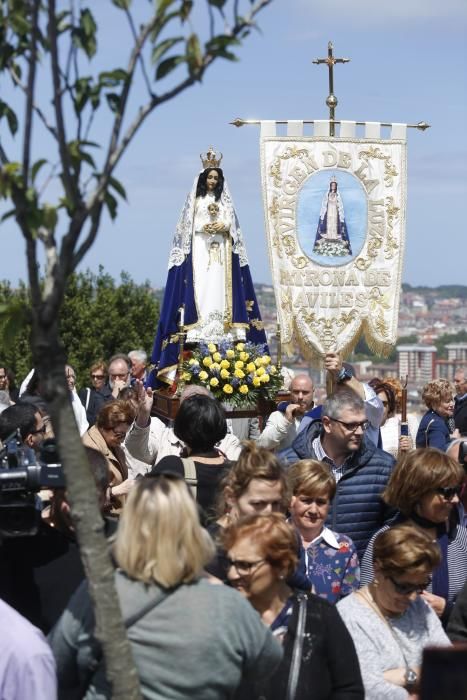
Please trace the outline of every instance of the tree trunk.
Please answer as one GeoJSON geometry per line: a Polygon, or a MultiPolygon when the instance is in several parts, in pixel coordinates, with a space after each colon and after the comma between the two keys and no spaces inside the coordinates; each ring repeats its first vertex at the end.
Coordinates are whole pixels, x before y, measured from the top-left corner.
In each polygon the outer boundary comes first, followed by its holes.
{"type": "Polygon", "coordinates": [[[33,336],[33,349],[34,365],[38,370],[43,386],[43,394],[48,404],[59,453],[65,474],[67,490],[81,555],[88,580],[90,593],[94,604],[96,623],[96,636],[101,642],[106,661],[107,677],[112,686],[112,699],[117,700],[137,700],[141,698],[137,672],[132,657],[131,646],[127,638],[114,585],[114,569],[111,561],[108,544],[104,534],[104,524],[99,510],[96,487],[78,431],[70,401],[64,372],[65,354],[59,339],[57,320],[49,327],[44,327],[34,313],[33,336]]]}

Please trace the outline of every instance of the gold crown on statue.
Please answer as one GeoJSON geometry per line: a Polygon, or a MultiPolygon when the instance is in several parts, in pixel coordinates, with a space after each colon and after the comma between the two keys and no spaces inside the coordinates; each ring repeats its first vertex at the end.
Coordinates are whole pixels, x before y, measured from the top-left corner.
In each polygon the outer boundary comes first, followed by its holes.
{"type": "Polygon", "coordinates": [[[330,179],[330,183],[335,182],[333,183],[337,183],[337,180],[335,175],[332,175],[330,179]]]}
{"type": "Polygon", "coordinates": [[[200,154],[200,156],[204,169],[211,168],[219,168],[223,157],[222,153],[217,154],[213,146],[209,146],[206,154],[200,154]]]}

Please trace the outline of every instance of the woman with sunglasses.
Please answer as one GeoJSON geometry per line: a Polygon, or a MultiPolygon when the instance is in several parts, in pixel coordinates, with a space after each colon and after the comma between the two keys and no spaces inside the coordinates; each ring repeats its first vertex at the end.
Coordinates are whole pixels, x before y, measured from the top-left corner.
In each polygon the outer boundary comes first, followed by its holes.
{"type": "MultiPolygon", "coordinates": [[[[237,593],[226,586],[213,584],[203,576],[203,568],[213,555],[214,546],[207,532],[201,527],[196,504],[183,479],[170,473],[140,479],[130,494],[120,520],[113,553],[118,567],[115,573],[115,584],[144,698],[180,700],[226,700],[232,698],[243,677],[262,679],[274,671],[281,658],[280,647],[252,609],[237,593]]],[[[60,697],[70,700],[83,697],[84,692],[79,693],[80,679],[89,681],[89,666],[93,652],[94,615],[88,587],[85,582],[77,591],[49,638],[56,660],[60,697]]],[[[86,698],[111,698],[111,692],[101,663],[91,679],[86,698]]]]}
{"type": "Polygon", "coordinates": [[[128,477],[128,467],[122,445],[135,417],[135,410],[129,401],[115,400],[103,405],[97,416],[96,424],[90,427],[82,439],[84,445],[102,453],[106,459],[109,475],[109,486],[107,494],[107,511],[114,515],[119,515],[125,502],[127,495],[134,484],[134,480],[128,477]]]}
{"type": "Polygon", "coordinates": [[[228,553],[228,577],[230,584],[244,596],[258,612],[263,622],[283,644],[284,657],[280,666],[267,682],[242,684],[241,692],[237,697],[243,700],[310,700],[364,700],[363,687],[354,645],[334,606],[315,595],[292,589],[289,582],[297,564],[296,533],[279,512],[267,515],[249,515],[238,521],[225,531],[224,545],[228,553]]]}
{"type": "MultiPolygon", "coordinates": [[[[449,518],[458,502],[464,474],[462,466],[446,454],[435,448],[426,448],[412,451],[398,461],[383,494],[384,501],[400,511],[393,524],[408,523],[424,530],[432,539],[436,539],[441,549],[441,561],[434,571],[432,582],[421,595],[446,625],[454,601],[467,579],[467,529],[457,524],[457,519],[449,518]]],[[[369,543],[361,564],[361,584],[369,583],[373,576],[373,545],[378,534],[390,526],[386,525],[373,536],[369,543]]]]}
{"type": "Polygon", "coordinates": [[[423,601],[422,595],[430,583],[431,572],[440,564],[441,554],[438,546],[427,532],[407,524],[396,526],[378,534],[374,542],[373,555],[373,565],[374,575],[368,585],[339,602],[337,608],[353,639],[357,652],[364,683],[366,700],[400,700],[417,697],[422,655],[425,646],[448,646],[450,642],[432,608],[423,601]]]}
{"type": "Polygon", "coordinates": [[[113,398],[110,389],[106,383],[108,374],[106,364],[102,361],[97,361],[91,366],[90,371],[91,386],[86,387],[79,390],[78,395],[86,411],[86,416],[90,426],[94,425],[99,411],[103,404],[113,398]]]}

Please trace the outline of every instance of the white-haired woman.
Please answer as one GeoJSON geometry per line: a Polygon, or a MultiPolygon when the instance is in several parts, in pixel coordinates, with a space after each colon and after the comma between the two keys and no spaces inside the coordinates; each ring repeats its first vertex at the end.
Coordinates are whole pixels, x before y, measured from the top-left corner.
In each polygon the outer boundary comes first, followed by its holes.
{"type": "MultiPolygon", "coordinates": [[[[141,479],[131,492],[120,521],[114,552],[118,566],[115,581],[124,620],[139,618],[127,628],[144,698],[157,698],[215,700],[232,697],[244,674],[257,678],[269,675],[280,661],[281,651],[271,634],[245,600],[236,592],[227,587],[213,584],[203,577],[203,567],[213,557],[214,547],[207,533],[200,527],[196,505],[183,479],[169,473],[141,479]]],[[[103,665],[99,665],[85,694],[74,694],[88,675],[93,646],[84,649],[81,640],[93,632],[94,620],[88,589],[86,583],[77,590],[49,639],[56,661],[61,697],[111,698],[111,692],[106,680],[103,665]]]]}

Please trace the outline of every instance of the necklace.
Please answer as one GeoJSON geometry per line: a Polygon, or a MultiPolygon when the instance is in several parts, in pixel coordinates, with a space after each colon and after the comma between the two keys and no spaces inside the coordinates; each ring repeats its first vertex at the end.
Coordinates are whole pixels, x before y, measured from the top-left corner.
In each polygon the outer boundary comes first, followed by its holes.
{"type": "Polygon", "coordinates": [[[384,614],[375,600],[370,590],[369,586],[366,587],[358,590],[355,592],[360,595],[374,612],[381,618],[388,628],[401,653],[407,673],[411,670],[403,649],[393,627],[389,621],[388,617],[384,614]]]}

